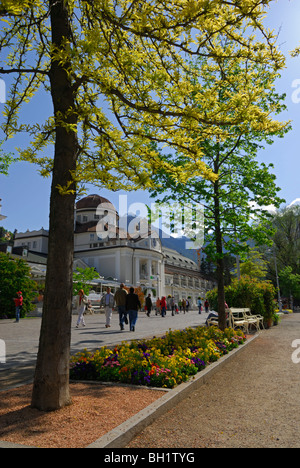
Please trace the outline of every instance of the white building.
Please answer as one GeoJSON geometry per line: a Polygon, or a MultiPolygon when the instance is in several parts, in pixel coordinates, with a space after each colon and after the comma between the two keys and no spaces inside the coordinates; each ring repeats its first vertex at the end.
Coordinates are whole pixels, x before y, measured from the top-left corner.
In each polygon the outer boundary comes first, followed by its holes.
{"type": "Polygon", "coordinates": [[[49,232],[43,228],[38,231],[30,231],[28,230],[24,233],[17,233],[15,237],[14,247],[25,247],[29,250],[33,252],[45,254],[49,253],[48,252],[48,242],[49,232]]]}
{"type": "Polygon", "coordinates": [[[94,267],[101,276],[129,285],[140,286],[146,290],[155,292],[154,296],[161,296],[164,292],[164,257],[160,240],[155,232],[149,232],[150,237],[142,238],[138,235],[129,235],[126,229],[121,229],[119,225],[119,217],[116,210],[107,199],[94,194],[79,201],[76,205],[76,218],[75,237],[74,256],[82,260],[90,267],[94,267]],[[107,233],[107,240],[98,236],[99,228],[103,234],[107,233]],[[98,209],[99,205],[105,206],[102,212],[98,209]],[[101,222],[102,218],[104,222],[101,230],[101,222]]]}
{"type": "MultiPolygon", "coordinates": [[[[145,294],[151,293],[153,298],[165,296],[174,296],[175,300],[186,298],[191,298],[191,302],[196,305],[198,296],[204,297],[207,290],[213,288],[214,284],[204,279],[199,272],[199,266],[190,259],[173,250],[164,247],[157,233],[151,229],[146,221],[138,218],[133,219],[129,222],[124,219],[120,220],[118,213],[114,206],[106,199],[97,195],[89,195],[76,203],[74,252],[75,264],[85,265],[93,268],[106,280],[131,286],[140,287],[144,290],[145,294]]],[[[15,247],[20,246],[26,247],[31,251],[44,254],[48,252],[48,231],[42,230],[23,233],[17,233],[15,241],[15,247]]]]}
{"type": "Polygon", "coordinates": [[[183,256],[174,250],[164,247],[163,249],[165,265],[164,269],[165,271],[165,295],[174,297],[176,303],[181,299],[185,299],[190,298],[193,305],[196,305],[198,297],[204,298],[207,291],[212,289],[217,285],[214,281],[206,279],[199,273],[199,266],[193,261],[190,258],[183,256]]]}

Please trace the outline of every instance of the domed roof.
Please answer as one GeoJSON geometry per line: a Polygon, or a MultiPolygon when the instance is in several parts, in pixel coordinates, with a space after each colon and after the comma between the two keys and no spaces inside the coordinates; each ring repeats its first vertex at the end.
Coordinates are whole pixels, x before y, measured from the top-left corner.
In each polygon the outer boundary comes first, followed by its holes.
{"type": "Polygon", "coordinates": [[[107,203],[112,205],[110,201],[107,199],[98,195],[94,194],[86,197],[80,200],[76,203],[76,208],[77,210],[84,209],[96,208],[101,204],[107,203]]]}

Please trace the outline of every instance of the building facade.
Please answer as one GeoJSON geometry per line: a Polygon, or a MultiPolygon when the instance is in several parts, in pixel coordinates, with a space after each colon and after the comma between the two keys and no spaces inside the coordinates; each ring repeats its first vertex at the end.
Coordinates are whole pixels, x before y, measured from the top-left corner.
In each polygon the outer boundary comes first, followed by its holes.
{"type": "MultiPolygon", "coordinates": [[[[195,306],[199,296],[204,297],[207,291],[216,285],[212,282],[208,281],[201,276],[199,270],[199,265],[190,259],[169,248],[164,247],[158,234],[149,225],[140,227],[146,221],[138,218],[124,221],[120,219],[117,210],[108,200],[98,195],[89,195],[76,203],[75,222],[74,251],[75,265],[79,263],[95,269],[104,280],[142,288],[145,294],[151,293],[153,299],[164,296],[173,296],[176,301],[185,298],[190,298],[190,302],[195,306]]],[[[37,252],[45,254],[48,250],[48,231],[43,229],[29,232],[16,234],[15,247],[27,247],[29,251],[37,252]]]]}
{"type": "Polygon", "coordinates": [[[30,251],[43,254],[48,254],[48,242],[49,232],[43,228],[38,231],[31,231],[27,230],[27,232],[23,233],[17,233],[15,237],[14,247],[22,247],[26,248],[30,251]]]}

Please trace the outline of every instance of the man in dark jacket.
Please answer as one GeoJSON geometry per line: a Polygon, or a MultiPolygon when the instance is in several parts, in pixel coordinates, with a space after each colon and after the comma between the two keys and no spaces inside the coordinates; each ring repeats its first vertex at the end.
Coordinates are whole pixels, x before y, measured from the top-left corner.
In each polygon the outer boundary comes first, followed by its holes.
{"type": "Polygon", "coordinates": [[[119,288],[116,292],[114,297],[115,301],[116,304],[118,308],[119,316],[120,329],[124,331],[124,323],[128,324],[127,314],[126,309],[126,303],[127,293],[125,289],[125,285],[122,283],[119,288]]]}
{"type": "Polygon", "coordinates": [[[127,295],[126,300],[126,311],[129,313],[130,331],[134,332],[138,316],[138,310],[141,309],[141,304],[138,295],[134,293],[134,289],[132,286],[130,289],[130,293],[127,295]]]}
{"type": "Polygon", "coordinates": [[[152,310],[152,304],[151,295],[150,293],[146,299],[146,305],[147,315],[149,318],[152,310]]]}

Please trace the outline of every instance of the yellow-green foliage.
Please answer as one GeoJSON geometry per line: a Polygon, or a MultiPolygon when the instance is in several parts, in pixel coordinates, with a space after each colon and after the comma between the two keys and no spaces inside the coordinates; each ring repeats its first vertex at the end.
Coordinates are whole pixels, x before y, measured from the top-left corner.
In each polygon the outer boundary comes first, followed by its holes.
{"type": "Polygon", "coordinates": [[[276,122],[273,117],[274,110],[270,102],[263,111],[257,104],[258,96],[271,86],[277,73],[284,67],[284,58],[275,45],[276,35],[263,27],[263,16],[271,0],[262,2],[255,0],[232,1],[214,0],[146,0],[139,2],[124,0],[70,0],[63,3],[68,10],[73,39],[63,43],[60,47],[52,47],[49,2],[38,0],[2,0],[0,6],[1,33],[0,38],[1,57],[0,75],[15,74],[4,112],[5,121],[2,127],[8,137],[12,137],[18,132],[28,132],[31,136],[30,147],[20,149],[21,159],[40,165],[42,176],[49,176],[52,170],[55,130],[59,125],[77,134],[79,140],[77,170],[70,174],[70,186],[58,187],[62,194],[69,192],[73,180],[79,183],[95,183],[110,189],[149,188],[152,183],[148,175],[161,169],[169,173],[174,180],[181,182],[188,176],[200,175],[213,181],[216,177],[202,161],[201,141],[214,137],[225,141],[233,127],[238,124],[261,131],[276,132],[287,124],[276,122]],[[18,116],[22,104],[29,102],[42,86],[49,92],[49,73],[53,60],[65,66],[73,89],[76,105],[64,114],[50,115],[47,121],[27,124],[19,122],[18,116]],[[185,166],[179,168],[166,161],[162,161],[154,146],[171,148],[187,157],[185,166]],[[233,78],[226,75],[226,70],[244,68],[246,72],[235,75],[233,88],[231,82],[225,100],[218,99],[220,89],[233,78]],[[202,83],[206,73],[211,73],[218,70],[214,88],[207,91],[202,83]],[[250,85],[255,63],[263,63],[268,73],[256,76],[255,88],[250,85]],[[193,65],[194,57],[205,57],[206,64],[198,71],[193,65]],[[69,124],[70,116],[75,116],[77,123],[69,124]]]}

